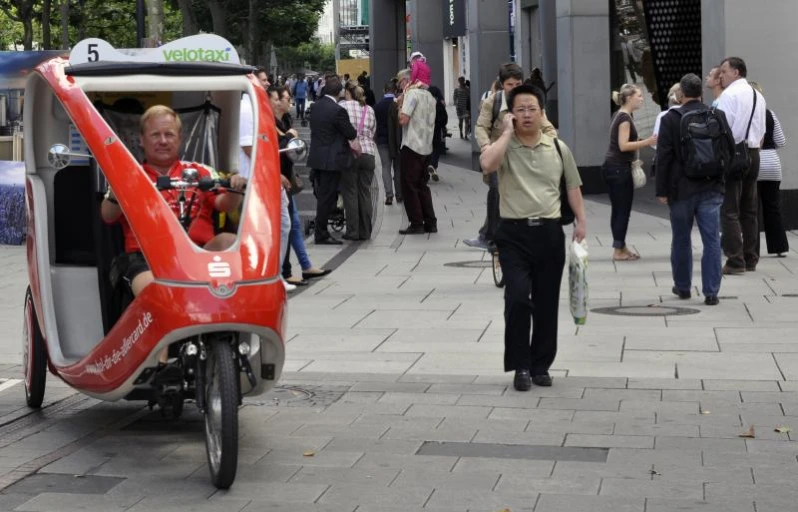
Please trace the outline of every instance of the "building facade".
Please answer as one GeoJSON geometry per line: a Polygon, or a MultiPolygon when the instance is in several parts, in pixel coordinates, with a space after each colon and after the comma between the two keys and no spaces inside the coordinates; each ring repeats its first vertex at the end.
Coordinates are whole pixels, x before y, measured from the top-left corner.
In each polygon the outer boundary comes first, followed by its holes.
{"type": "MultiPolygon", "coordinates": [[[[541,69],[547,88],[547,114],[557,125],[562,139],[573,149],[588,194],[605,191],[598,174],[608,145],[608,128],[614,110],[610,93],[626,82],[638,84],[645,92],[646,106],[637,116],[638,132],[649,135],[656,115],[662,108],[668,88],[684,74],[692,71],[702,77],[725,56],[736,55],[746,60],[750,78],[762,84],[769,107],[778,115],[787,138],[798,133],[798,104],[788,100],[792,75],[796,73],[784,59],[798,44],[798,32],[792,27],[798,16],[798,2],[761,0],[755,4],[744,0],[371,0],[370,34],[374,83],[382,83],[407,64],[408,51],[423,51],[432,69],[433,82],[443,86],[449,97],[460,74],[471,80],[472,105],[478,105],[480,95],[491,86],[500,64],[514,59],[529,74],[536,67],[541,69]]],[[[788,146],[779,151],[784,169],[783,201],[789,227],[798,226],[798,201],[791,200],[798,192],[798,174],[791,169],[798,158],[798,146],[788,146]]]]}

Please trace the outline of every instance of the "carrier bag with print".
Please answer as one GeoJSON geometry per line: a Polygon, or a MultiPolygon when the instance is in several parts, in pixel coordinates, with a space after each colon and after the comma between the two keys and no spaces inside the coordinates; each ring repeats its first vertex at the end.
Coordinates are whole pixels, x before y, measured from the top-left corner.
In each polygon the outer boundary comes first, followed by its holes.
{"type": "Polygon", "coordinates": [[[573,241],[569,247],[569,279],[570,311],[574,319],[575,325],[584,325],[586,321],[588,306],[588,301],[587,266],[588,258],[587,243],[584,241],[580,242],[573,241]]]}

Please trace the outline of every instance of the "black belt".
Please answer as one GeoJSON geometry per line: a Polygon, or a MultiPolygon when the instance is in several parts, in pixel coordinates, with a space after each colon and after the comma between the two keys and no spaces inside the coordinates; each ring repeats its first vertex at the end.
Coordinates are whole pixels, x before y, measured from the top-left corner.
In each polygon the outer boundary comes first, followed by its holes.
{"type": "Polygon", "coordinates": [[[524,225],[533,227],[546,225],[551,224],[555,224],[559,225],[562,219],[558,218],[527,218],[521,219],[501,218],[501,222],[516,225],[524,225]]]}

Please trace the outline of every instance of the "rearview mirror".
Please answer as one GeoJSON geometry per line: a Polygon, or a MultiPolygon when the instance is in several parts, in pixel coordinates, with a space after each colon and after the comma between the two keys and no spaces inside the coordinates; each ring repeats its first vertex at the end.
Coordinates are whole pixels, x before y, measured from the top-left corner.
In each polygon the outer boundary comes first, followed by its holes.
{"type": "Polygon", "coordinates": [[[294,162],[300,161],[306,157],[307,153],[307,144],[302,140],[298,138],[292,138],[288,143],[286,148],[279,150],[280,153],[284,153],[294,162]]]}
{"type": "Polygon", "coordinates": [[[65,144],[55,144],[48,150],[48,161],[51,166],[56,169],[62,169],[66,167],[70,164],[72,157],[81,158],[92,158],[92,155],[73,152],[65,144]]]}

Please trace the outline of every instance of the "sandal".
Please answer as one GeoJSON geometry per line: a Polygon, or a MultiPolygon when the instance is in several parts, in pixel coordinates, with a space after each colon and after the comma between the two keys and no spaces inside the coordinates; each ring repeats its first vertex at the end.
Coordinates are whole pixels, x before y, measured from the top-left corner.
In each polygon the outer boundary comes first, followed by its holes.
{"type": "Polygon", "coordinates": [[[641,258],[640,257],[639,255],[635,253],[628,253],[621,257],[617,257],[613,256],[613,261],[635,261],[641,258]]]}

